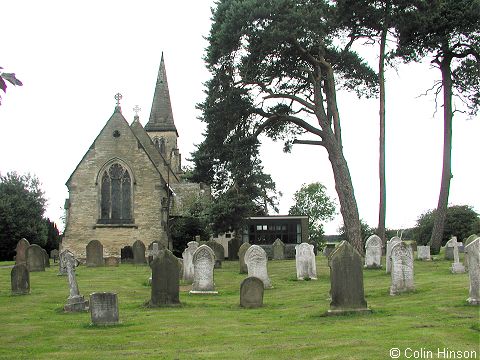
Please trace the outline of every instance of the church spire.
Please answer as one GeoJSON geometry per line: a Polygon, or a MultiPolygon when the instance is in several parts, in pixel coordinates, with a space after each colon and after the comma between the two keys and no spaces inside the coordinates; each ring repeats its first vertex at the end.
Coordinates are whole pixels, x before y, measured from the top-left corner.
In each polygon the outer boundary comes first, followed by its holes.
{"type": "Polygon", "coordinates": [[[174,122],[170,98],[166,73],[163,52],[162,55],[158,73],[149,121],[145,126],[145,131],[173,131],[177,132],[174,122]]]}

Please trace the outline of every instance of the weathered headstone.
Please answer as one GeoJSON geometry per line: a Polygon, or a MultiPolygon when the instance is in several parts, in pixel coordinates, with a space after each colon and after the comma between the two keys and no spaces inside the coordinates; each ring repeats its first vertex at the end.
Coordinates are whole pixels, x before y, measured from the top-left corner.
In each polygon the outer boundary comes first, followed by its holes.
{"type": "Polygon", "coordinates": [[[193,257],[194,273],[194,277],[192,287],[190,294],[204,294],[219,293],[215,290],[214,283],[214,272],[215,256],[213,250],[209,246],[205,245],[200,245],[194,253],[193,257]]]}
{"type": "Polygon", "coordinates": [[[316,263],[315,261],[314,246],[307,243],[301,243],[295,247],[296,253],[295,260],[296,258],[296,264],[297,280],[303,280],[306,278],[313,280],[317,279],[316,263]]]}
{"type": "Polygon", "coordinates": [[[156,307],[176,305],[180,305],[179,294],[179,264],[178,259],[174,256],[170,250],[166,249],[161,251],[158,257],[154,259],[150,266],[152,270],[151,295],[151,298],[149,302],[149,306],[156,307]]]}
{"type": "Polygon", "coordinates": [[[268,276],[267,265],[267,256],[265,250],[257,245],[252,245],[245,251],[245,262],[247,266],[248,272],[248,277],[256,277],[261,279],[264,284],[264,288],[272,288],[271,282],[268,276]]]}
{"type": "Polygon", "coordinates": [[[159,255],[160,250],[164,250],[166,248],[163,244],[158,241],[153,241],[153,242],[149,244],[147,251],[148,263],[150,264],[154,259],[156,257],[159,255]]]}
{"type": "Polygon", "coordinates": [[[24,295],[30,293],[30,281],[28,267],[24,264],[18,264],[13,267],[11,271],[11,291],[13,295],[24,295]]]}
{"type": "Polygon", "coordinates": [[[453,252],[454,244],[456,245],[454,246],[458,246],[458,242],[456,237],[454,236],[452,236],[452,238],[448,240],[445,246],[445,259],[448,260],[454,260],[454,256],[453,252]]]}
{"type": "Polygon", "coordinates": [[[285,244],[278,238],[274,241],[273,246],[273,260],[284,260],[285,258],[285,244]]]}
{"type": "Polygon", "coordinates": [[[417,248],[417,259],[420,260],[425,261],[429,261],[431,260],[430,251],[430,247],[429,245],[421,246],[423,245],[418,245],[417,248]]]}
{"type": "Polygon", "coordinates": [[[460,263],[459,254],[459,244],[456,240],[456,237],[455,237],[448,241],[450,242],[450,246],[453,250],[453,259],[454,261],[451,266],[451,272],[455,274],[456,273],[463,273],[465,272],[465,268],[461,262],[460,263]]]}
{"type": "MultiPolygon", "coordinates": [[[[68,251],[70,257],[74,258],[74,254],[70,251],[68,250],[64,250],[60,253],[59,258],[59,273],[56,275],[67,275],[67,270],[65,258],[66,260],[66,257],[65,256],[68,251]]],[[[74,267],[76,266],[76,262],[74,260],[74,267]]]]}
{"type": "Polygon", "coordinates": [[[137,240],[132,244],[133,260],[134,264],[139,265],[146,264],[146,255],[145,257],[146,252],[146,248],[143,242],[139,240],[137,240]]]}
{"type": "Polygon", "coordinates": [[[325,247],[323,251],[324,256],[328,258],[330,255],[334,250],[336,246],[336,244],[334,243],[328,243],[324,245],[326,246],[325,247]]]}
{"type": "Polygon", "coordinates": [[[215,268],[221,268],[225,257],[225,251],[223,246],[215,241],[211,240],[213,241],[207,241],[205,244],[210,247],[213,251],[215,256],[215,268]]]}
{"type": "Polygon", "coordinates": [[[29,272],[45,271],[45,261],[44,250],[39,246],[35,244],[28,246],[26,253],[26,262],[29,272]]]}
{"type": "Polygon", "coordinates": [[[51,250],[50,254],[50,258],[52,258],[54,263],[56,263],[58,261],[59,257],[59,250],[55,249],[54,249],[52,250],[51,250]]]}
{"type": "Polygon", "coordinates": [[[398,243],[402,241],[401,240],[399,237],[395,236],[394,236],[387,242],[386,247],[386,273],[390,273],[391,271],[391,253],[393,246],[394,246],[398,243]]]}
{"type": "Polygon", "coordinates": [[[413,250],[410,245],[409,245],[404,242],[399,242],[392,247],[391,254],[392,265],[391,276],[391,280],[390,295],[394,295],[415,290],[414,281],[414,273],[413,250]]]}
{"type": "Polygon", "coordinates": [[[92,240],[87,244],[86,249],[86,266],[89,267],[95,267],[104,266],[103,250],[103,246],[100,241],[96,240],[92,240]]]}
{"type": "Polygon", "coordinates": [[[262,307],[263,305],[264,285],[262,280],[258,278],[254,277],[248,277],[242,281],[240,288],[240,306],[247,308],[255,308],[262,307]]]}
{"type": "Polygon", "coordinates": [[[469,291],[469,297],[467,300],[468,303],[472,305],[480,305],[480,237],[478,237],[473,241],[472,241],[465,247],[466,251],[466,256],[468,256],[469,270],[469,278],[470,282],[469,291]]]}
{"type": "Polygon", "coordinates": [[[192,282],[194,278],[194,277],[193,254],[199,246],[199,244],[195,241],[191,241],[187,243],[187,248],[183,251],[182,255],[183,261],[183,280],[187,282],[192,282]]]}
{"type": "Polygon", "coordinates": [[[79,292],[78,285],[76,280],[75,269],[75,259],[70,251],[66,251],[62,253],[63,255],[64,261],[67,272],[69,285],[69,296],[67,300],[67,304],[63,307],[65,312],[77,312],[81,311],[88,310],[88,300],[85,300],[83,296],[79,292]]]}
{"type": "Polygon", "coordinates": [[[16,251],[15,262],[17,265],[20,264],[26,264],[26,251],[30,244],[25,238],[23,238],[18,241],[15,251],[16,251]]]}
{"type": "Polygon", "coordinates": [[[375,235],[371,235],[366,241],[365,246],[366,250],[365,255],[365,263],[364,267],[368,269],[376,269],[381,268],[382,246],[382,241],[379,236],[375,235]]]}
{"type": "Polygon", "coordinates": [[[50,268],[50,265],[49,256],[46,250],[44,249],[42,249],[43,251],[45,266],[45,268],[50,268]]]}
{"type": "Polygon", "coordinates": [[[467,245],[474,241],[477,237],[478,239],[478,235],[474,234],[472,234],[463,242],[464,244],[464,254],[465,252],[464,258],[464,262],[465,268],[468,272],[468,266],[469,268],[468,261],[469,259],[467,255],[467,245]]]}
{"type": "Polygon", "coordinates": [[[92,323],[95,325],[114,325],[119,323],[119,318],[118,297],[116,293],[108,292],[98,292],[90,294],[90,310],[92,323]]]}
{"type": "Polygon", "coordinates": [[[246,264],[245,261],[245,253],[247,250],[251,245],[252,244],[247,243],[243,243],[240,247],[238,251],[239,262],[240,270],[240,274],[248,273],[248,269],[246,264]]]}
{"type": "Polygon", "coordinates": [[[120,258],[115,256],[109,256],[104,259],[104,263],[106,267],[118,267],[120,262],[120,258]]]}

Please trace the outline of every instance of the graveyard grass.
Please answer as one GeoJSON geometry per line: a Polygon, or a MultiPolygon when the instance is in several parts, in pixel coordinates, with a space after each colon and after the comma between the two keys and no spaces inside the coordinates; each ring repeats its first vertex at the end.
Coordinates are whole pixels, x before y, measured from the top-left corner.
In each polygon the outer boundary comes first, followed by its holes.
{"type": "Polygon", "coordinates": [[[324,316],[329,307],[329,271],[326,259],[320,254],[317,258],[318,281],[296,281],[295,260],[269,261],[268,270],[274,289],[264,291],[264,308],[244,309],[239,307],[239,286],[245,275],[240,275],[238,262],[224,261],[222,269],[215,269],[215,282],[219,295],[188,295],[189,286],[181,283],[181,307],[161,308],[147,308],[143,305],[150,297],[150,288],[144,284],[150,273],[149,267],[124,264],[117,268],[89,268],[82,266],[76,270],[80,293],[87,298],[90,293],[100,291],[113,291],[118,293],[121,324],[110,327],[90,326],[90,313],[64,313],[63,308],[69,293],[66,277],[57,276],[58,266],[53,264],[45,273],[37,272],[30,274],[31,294],[24,296],[10,296],[10,268],[0,268],[0,359],[110,359],[114,358],[163,359],[389,359],[389,348],[433,351],[436,359],[437,348],[459,351],[475,351],[480,358],[479,340],[480,336],[479,307],[466,305],[469,282],[467,274],[450,274],[450,261],[415,262],[415,292],[391,297],[389,293],[390,275],[381,270],[364,270],[365,296],[372,313],[341,316],[324,316]]]}

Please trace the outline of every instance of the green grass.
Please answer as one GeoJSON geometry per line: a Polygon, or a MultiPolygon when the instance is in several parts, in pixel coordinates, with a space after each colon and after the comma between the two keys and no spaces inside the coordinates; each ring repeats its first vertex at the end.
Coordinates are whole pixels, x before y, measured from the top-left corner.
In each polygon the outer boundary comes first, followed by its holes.
{"type": "Polygon", "coordinates": [[[475,350],[480,359],[479,307],[467,306],[469,280],[467,274],[449,274],[450,261],[415,262],[415,276],[416,292],[393,297],[389,295],[390,277],[384,270],[363,270],[366,299],[373,313],[332,317],[323,315],[329,308],[329,270],[324,256],[317,256],[318,281],[296,281],[294,260],[268,262],[269,274],[274,288],[265,292],[263,309],[244,309],[239,307],[239,286],[245,275],[238,274],[238,263],[225,261],[222,269],[215,270],[215,279],[218,295],[189,295],[186,285],[180,295],[182,307],[153,309],[142,306],[150,298],[150,288],[143,285],[150,272],[148,267],[124,264],[117,268],[87,268],[83,266],[77,269],[77,278],[81,294],[86,296],[95,291],[113,291],[118,293],[121,324],[113,327],[100,327],[90,326],[90,313],[62,313],[68,295],[67,277],[57,276],[58,268],[53,265],[44,273],[31,273],[31,294],[26,296],[10,296],[10,268],[0,268],[0,359],[121,359],[125,358],[150,359],[389,359],[389,348],[432,350],[436,356],[437,348],[455,350],[475,350]]]}

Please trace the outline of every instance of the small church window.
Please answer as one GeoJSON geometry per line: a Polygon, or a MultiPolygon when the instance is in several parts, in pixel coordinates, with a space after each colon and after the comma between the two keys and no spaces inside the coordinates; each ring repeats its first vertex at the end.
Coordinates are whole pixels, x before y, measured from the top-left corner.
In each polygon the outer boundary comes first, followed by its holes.
{"type": "Polygon", "coordinates": [[[165,155],[165,139],[163,138],[155,138],[154,141],[154,143],[156,147],[162,155],[165,155]]]}
{"type": "Polygon", "coordinates": [[[132,198],[131,178],[129,172],[121,165],[117,163],[114,163],[106,169],[102,176],[100,194],[101,194],[100,209],[100,223],[132,223],[132,209],[131,196],[132,198]]]}

